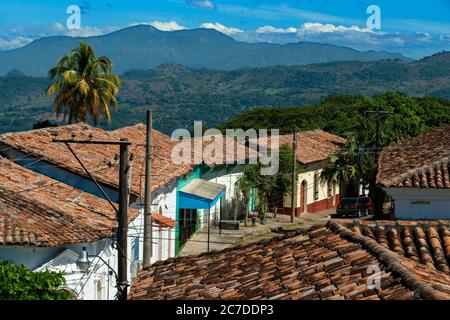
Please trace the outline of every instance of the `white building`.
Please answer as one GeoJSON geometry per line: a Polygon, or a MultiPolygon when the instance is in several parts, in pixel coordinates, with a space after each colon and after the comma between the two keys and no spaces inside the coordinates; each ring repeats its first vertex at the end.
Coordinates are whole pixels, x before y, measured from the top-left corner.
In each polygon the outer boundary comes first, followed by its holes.
{"type": "MultiPolygon", "coordinates": [[[[297,188],[295,212],[297,217],[305,213],[317,213],[323,211],[335,209],[340,199],[340,185],[331,183],[322,183],[320,179],[320,175],[328,160],[332,155],[338,151],[339,147],[346,143],[346,139],[321,130],[315,130],[311,131],[304,131],[297,133],[296,140],[296,147],[297,165],[299,172],[297,179],[297,188]]],[[[291,196],[286,196],[282,199],[278,199],[278,213],[291,215],[291,196]]],[[[293,139],[293,135],[282,135],[278,137],[279,145],[287,145],[292,146],[293,139]]],[[[269,148],[279,148],[276,145],[272,146],[273,139],[269,138],[269,148]]]]}
{"type": "MultiPolygon", "coordinates": [[[[77,299],[113,299],[116,293],[115,280],[118,252],[111,235],[116,225],[115,213],[106,198],[69,151],[64,144],[52,142],[52,138],[86,140],[90,139],[108,141],[127,137],[132,144],[129,149],[130,156],[129,169],[130,175],[128,243],[128,282],[134,278],[143,258],[143,210],[145,143],[145,126],[141,124],[112,131],[105,131],[82,123],[62,127],[41,129],[0,135],[0,154],[5,158],[0,183],[0,190],[4,189],[5,195],[2,199],[11,199],[6,193],[17,192],[22,196],[16,203],[23,203],[26,198],[30,203],[20,213],[20,224],[4,224],[5,228],[0,228],[0,258],[23,264],[31,270],[40,271],[46,269],[65,272],[67,286],[77,299]],[[87,270],[81,270],[76,263],[84,247],[91,258],[91,267],[87,270]],[[28,223],[33,220],[51,221],[52,229],[44,223],[28,223]],[[33,218],[29,218],[28,207],[37,207],[33,218]],[[24,174],[23,180],[17,178],[24,174]]],[[[154,146],[152,161],[152,208],[154,224],[153,231],[152,262],[176,256],[180,251],[185,241],[199,228],[207,222],[207,211],[212,220],[226,218],[228,204],[234,194],[234,184],[240,172],[240,165],[217,165],[213,167],[174,164],[171,160],[171,149],[176,142],[154,129],[151,136],[154,146]],[[192,186],[193,181],[199,181],[220,190],[209,202],[208,211],[204,206],[205,201],[192,186]],[[195,208],[182,200],[188,189],[201,205],[195,208]]],[[[109,145],[82,145],[72,144],[72,148],[96,180],[111,201],[118,203],[118,147],[109,145]]],[[[0,217],[6,221],[15,221],[16,217],[10,207],[0,208],[0,217]]]]}
{"type": "MultiPolygon", "coordinates": [[[[122,137],[129,137],[133,144],[130,148],[130,179],[128,243],[128,282],[132,280],[142,260],[143,226],[143,163],[145,148],[141,145],[140,136],[145,134],[145,126],[139,125],[109,132],[83,124],[4,134],[0,136],[0,154],[10,160],[3,159],[0,180],[1,198],[7,206],[0,209],[0,218],[7,222],[1,223],[0,238],[4,245],[0,246],[0,259],[10,260],[37,271],[46,269],[64,271],[68,287],[78,299],[113,299],[116,294],[114,273],[117,265],[117,249],[112,238],[116,223],[115,211],[95,184],[88,176],[63,144],[52,143],[53,137],[68,138],[75,134],[79,140],[95,139],[102,140],[116,140],[122,137]],[[75,263],[84,247],[92,258],[91,268],[86,271],[78,269],[75,263]],[[12,206],[10,193],[18,193],[17,205],[12,206]],[[20,203],[24,208],[16,214],[11,208],[21,209],[20,203]]],[[[154,153],[153,167],[156,173],[152,183],[153,197],[153,249],[152,262],[175,256],[174,238],[176,225],[174,209],[177,177],[190,172],[190,166],[174,166],[170,161],[170,138],[155,131],[153,137],[159,147],[154,153]]],[[[118,203],[118,147],[93,145],[73,145],[74,150],[98,182],[111,201],[118,203]]]]}
{"type": "Polygon", "coordinates": [[[405,220],[450,220],[450,125],[446,125],[432,132],[389,146],[382,151],[379,162],[379,170],[377,181],[394,200],[395,206],[395,218],[405,220]]]}

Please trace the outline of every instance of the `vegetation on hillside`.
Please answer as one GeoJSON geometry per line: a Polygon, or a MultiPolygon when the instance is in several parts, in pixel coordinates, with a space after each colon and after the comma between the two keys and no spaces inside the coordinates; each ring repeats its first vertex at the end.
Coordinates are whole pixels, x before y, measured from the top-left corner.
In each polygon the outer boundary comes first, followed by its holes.
{"type": "Polygon", "coordinates": [[[342,95],[333,95],[326,98],[316,105],[293,108],[259,108],[242,114],[218,127],[222,129],[231,128],[240,128],[244,129],[253,128],[277,128],[283,133],[290,133],[294,127],[303,130],[321,129],[342,136],[364,125],[364,130],[369,137],[370,141],[374,141],[375,122],[363,113],[368,110],[380,110],[392,112],[394,114],[384,120],[382,140],[386,144],[423,133],[432,128],[438,127],[443,124],[450,123],[450,101],[440,98],[428,97],[414,98],[401,93],[388,93],[371,98],[362,96],[342,95]]]}
{"type": "MultiPolygon", "coordinates": [[[[274,111],[274,118],[278,117],[278,112],[286,114],[285,121],[301,106],[307,105],[308,119],[314,116],[316,104],[326,106],[319,102],[330,95],[352,94],[351,99],[356,99],[354,95],[368,96],[379,95],[389,91],[400,91],[412,96],[432,96],[450,99],[450,53],[443,53],[412,63],[396,60],[372,62],[336,62],[316,65],[260,68],[249,68],[228,72],[188,68],[178,65],[163,65],[154,69],[129,71],[121,75],[122,87],[117,99],[121,109],[114,113],[114,122],[111,126],[105,121],[100,122],[103,127],[112,129],[145,121],[145,110],[151,106],[154,110],[154,124],[157,129],[169,134],[176,128],[191,128],[194,120],[203,120],[207,127],[214,127],[226,121],[256,108],[283,109],[279,111],[274,111]]],[[[53,120],[51,110],[51,100],[42,93],[50,82],[48,78],[17,77],[12,75],[0,78],[0,131],[28,130],[35,121],[48,119],[53,120]]],[[[302,126],[308,126],[305,120],[302,126]]],[[[323,122],[332,121],[325,118],[323,122]]]]}

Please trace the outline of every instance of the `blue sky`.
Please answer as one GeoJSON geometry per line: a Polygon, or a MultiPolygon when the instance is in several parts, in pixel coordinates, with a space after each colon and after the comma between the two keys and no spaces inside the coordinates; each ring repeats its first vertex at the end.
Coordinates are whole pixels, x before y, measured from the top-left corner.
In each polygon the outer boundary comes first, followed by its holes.
{"type": "Polygon", "coordinates": [[[349,46],[361,50],[386,50],[400,52],[415,58],[444,50],[450,50],[450,0],[430,0],[426,1],[386,0],[288,0],[282,1],[260,0],[133,0],[26,0],[20,1],[0,0],[0,51],[24,45],[37,38],[57,34],[90,36],[107,33],[133,24],[142,23],[150,24],[165,31],[203,27],[214,28],[229,35],[238,40],[251,42],[264,41],[278,43],[305,41],[321,42],[349,46]],[[81,9],[81,30],[68,30],[66,26],[67,15],[66,8],[70,5],[78,5],[81,9]],[[367,30],[366,21],[369,16],[366,11],[370,5],[377,5],[381,10],[381,30],[367,30]]]}

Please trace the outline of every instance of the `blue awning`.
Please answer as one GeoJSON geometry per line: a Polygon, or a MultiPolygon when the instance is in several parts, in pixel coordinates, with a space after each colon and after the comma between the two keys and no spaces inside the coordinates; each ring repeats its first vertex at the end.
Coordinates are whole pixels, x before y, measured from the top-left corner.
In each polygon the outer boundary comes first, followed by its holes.
{"type": "Polygon", "coordinates": [[[225,185],[219,184],[212,182],[200,179],[194,179],[188,184],[182,188],[179,192],[179,208],[186,209],[209,209],[213,207],[225,193],[225,185]]]}

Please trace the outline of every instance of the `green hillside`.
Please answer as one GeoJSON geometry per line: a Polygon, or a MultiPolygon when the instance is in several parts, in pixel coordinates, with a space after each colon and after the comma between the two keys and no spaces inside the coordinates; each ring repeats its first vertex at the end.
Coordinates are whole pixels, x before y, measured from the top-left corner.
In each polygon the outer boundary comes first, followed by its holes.
{"type": "MultiPolygon", "coordinates": [[[[145,109],[152,107],[155,111],[155,127],[167,133],[176,128],[191,127],[194,120],[203,120],[208,127],[216,126],[238,115],[259,107],[288,108],[311,105],[318,103],[329,95],[344,94],[371,96],[397,91],[416,97],[431,96],[450,99],[450,52],[445,52],[411,63],[400,60],[388,60],[373,62],[339,62],[302,66],[255,68],[248,68],[235,71],[213,71],[205,69],[193,69],[174,64],[162,65],[154,69],[128,71],[121,76],[123,84],[118,97],[120,110],[112,114],[113,128],[144,121],[145,109]]],[[[48,78],[26,77],[14,71],[13,73],[0,78],[0,131],[6,131],[30,129],[33,123],[40,120],[53,118],[51,99],[43,94],[49,82],[48,78]]]]}
{"type": "MultiPolygon", "coordinates": [[[[318,104],[297,108],[259,108],[240,115],[233,119],[222,124],[220,129],[235,128],[249,129],[274,128],[278,129],[283,133],[290,133],[294,127],[304,130],[322,129],[342,136],[360,127],[366,118],[364,111],[371,110],[381,110],[393,113],[383,121],[384,140],[391,142],[417,135],[450,122],[450,100],[432,97],[413,98],[401,93],[388,93],[371,98],[362,96],[342,95],[329,96],[318,104]]],[[[374,119],[365,122],[374,125],[374,119]]]]}

